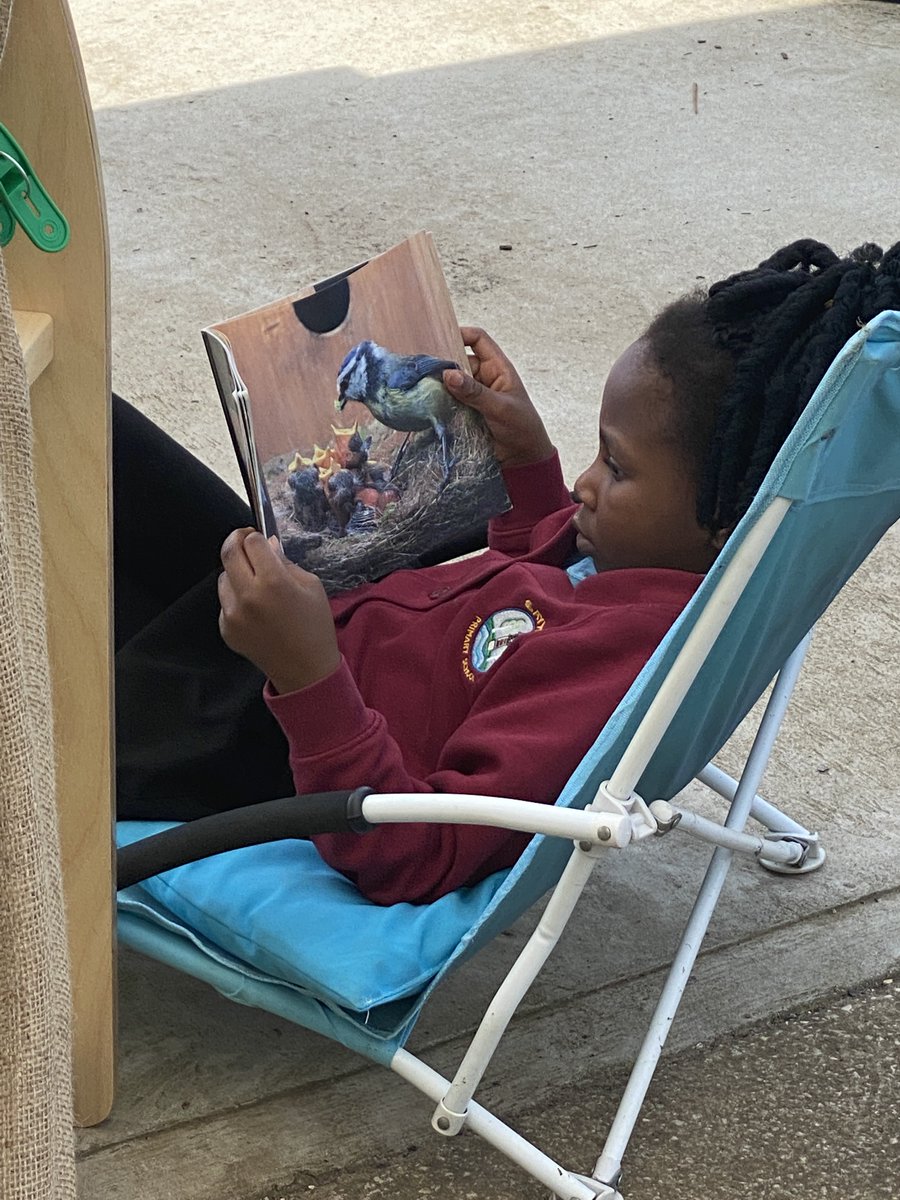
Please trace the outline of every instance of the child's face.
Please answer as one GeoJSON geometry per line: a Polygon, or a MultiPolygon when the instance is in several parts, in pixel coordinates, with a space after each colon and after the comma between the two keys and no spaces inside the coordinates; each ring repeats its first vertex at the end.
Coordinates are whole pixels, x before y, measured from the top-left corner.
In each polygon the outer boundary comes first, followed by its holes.
{"type": "Polygon", "coordinates": [[[658,371],[644,343],[636,341],[614,363],[604,388],[600,414],[600,444],[597,458],[578,479],[574,488],[582,506],[574,518],[579,550],[592,557],[599,571],[628,567],[664,567],[703,573],[711,566],[723,540],[701,527],[695,517],[696,487],[672,432],[671,409],[674,399],[670,382],[658,371]]]}

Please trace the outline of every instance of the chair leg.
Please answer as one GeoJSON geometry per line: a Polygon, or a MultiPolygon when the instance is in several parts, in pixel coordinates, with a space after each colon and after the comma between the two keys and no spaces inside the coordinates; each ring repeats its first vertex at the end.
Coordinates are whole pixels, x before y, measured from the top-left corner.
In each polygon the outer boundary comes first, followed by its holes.
{"type": "Polygon", "coordinates": [[[576,848],[548,902],[538,924],[493,998],[446,1093],[442,1095],[432,1119],[432,1128],[445,1137],[457,1136],[467,1123],[470,1104],[483,1075],[516,1009],[559,940],[596,864],[596,856],[576,848]]]}
{"type": "MultiPolygon", "coordinates": [[[[822,867],[827,855],[818,840],[818,835],[792,819],[771,803],[756,794],[751,801],[750,816],[771,831],[773,845],[798,839],[806,849],[798,862],[783,862],[782,856],[768,855],[764,851],[756,856],[760,865],[773,873],[790,874],[808,873],[822,867]]],[[[798,645],[779,673],[779,684],[785,680],[784,691],[779,694],[778,711],[774,714],[775,692],[771,697],[766,712],[773,711],[773,719],[782,720],[807,653],[812,637],[811,631],[798,645]]],[[[710,762],[697,776],[698,780],[729,802],[733,801],[739,784],[724,771],[710,762]]]]}
{"type": "MultiPolygon", "coordinates": [[[[467,1108],[467,1127],[551,1190],[552,1196],[567,1200],[617,1200],[617,1193],[589,1179],[567,1171],[475,1101],[470,1099],[467,1108]]],[[[440,1102],[450,1089],[451,1082],[406,1050],[398,1049],[390,1062],[391,1069],[436,1102],[440,1102]]]]}
{"type": "MultiPolygon", "coordinates": [[[[731,848],[718,847],[714,852],[640,1050],[637,1057],[601,1154],[594,1168],[592,1177],[618,1189],[622,1161],[678,1007],[723,886],[734,852],[731,848]]],[[[808,637],[788,660],[777,679],[735,792],[725,824],[727,830],[742,831],[750,816],[757,791],[808,645],[808,637]]]]}
{"type": "MultiPolygon", "coordinates": [[[[808,830],[772,804],[759,796],[754,796],[751,807],[751,817],[773,832],[788,832],[800,835],[809,834],[808,830]]],[[[728,801],[732,802],[739,783],[720,768],[711,763],[696,775],[697,780],[728,801]]]]}

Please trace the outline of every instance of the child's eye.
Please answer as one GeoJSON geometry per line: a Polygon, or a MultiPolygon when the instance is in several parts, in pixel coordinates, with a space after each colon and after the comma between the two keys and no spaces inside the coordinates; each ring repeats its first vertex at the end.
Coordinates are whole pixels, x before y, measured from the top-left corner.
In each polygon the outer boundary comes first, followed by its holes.
{"type": "Polygon", "coordinates": [[[621,479],[623,474],[621,469],[615,461],[608,456],[604,456],[603,461],[611,473],[614,479],[621,479]]]}

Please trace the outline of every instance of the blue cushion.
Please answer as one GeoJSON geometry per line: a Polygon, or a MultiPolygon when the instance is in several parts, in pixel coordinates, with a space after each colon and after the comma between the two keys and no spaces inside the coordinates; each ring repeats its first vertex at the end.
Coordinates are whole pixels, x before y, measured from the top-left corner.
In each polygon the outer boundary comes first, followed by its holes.
{"type": "MultiPolygon", "coordinates": [[[[233,851],[170,870],[120,894],[120,906],[153,919],[153,908],[164,921],[167,915],[183,923],[207,941],[267,975],[309,990],[337,1005],[360,1013],[420,991],[443,965],[481,913],[508,872],[499,872],[471,888],[461,889],[428,905],[397,904],[383,907],[366,900],[348,880],[324,863],[310,841],[288,840],[233,851]]],[[[118,822],[117,841],[122,846],[172,826],[173,822],[128,822],[118,822]]]]}

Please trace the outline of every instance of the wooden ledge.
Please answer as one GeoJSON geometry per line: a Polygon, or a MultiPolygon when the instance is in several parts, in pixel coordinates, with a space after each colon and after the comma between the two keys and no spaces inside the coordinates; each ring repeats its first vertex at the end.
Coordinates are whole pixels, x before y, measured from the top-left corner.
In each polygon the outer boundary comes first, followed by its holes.
{"type": "Polygon", "coordinates": [[[51,315],[44,313],[18,310],[13,313],[24,357],[27,381],[30,386],[40,375],[52,361],[54,349],[53,322],[51,315]]]}

